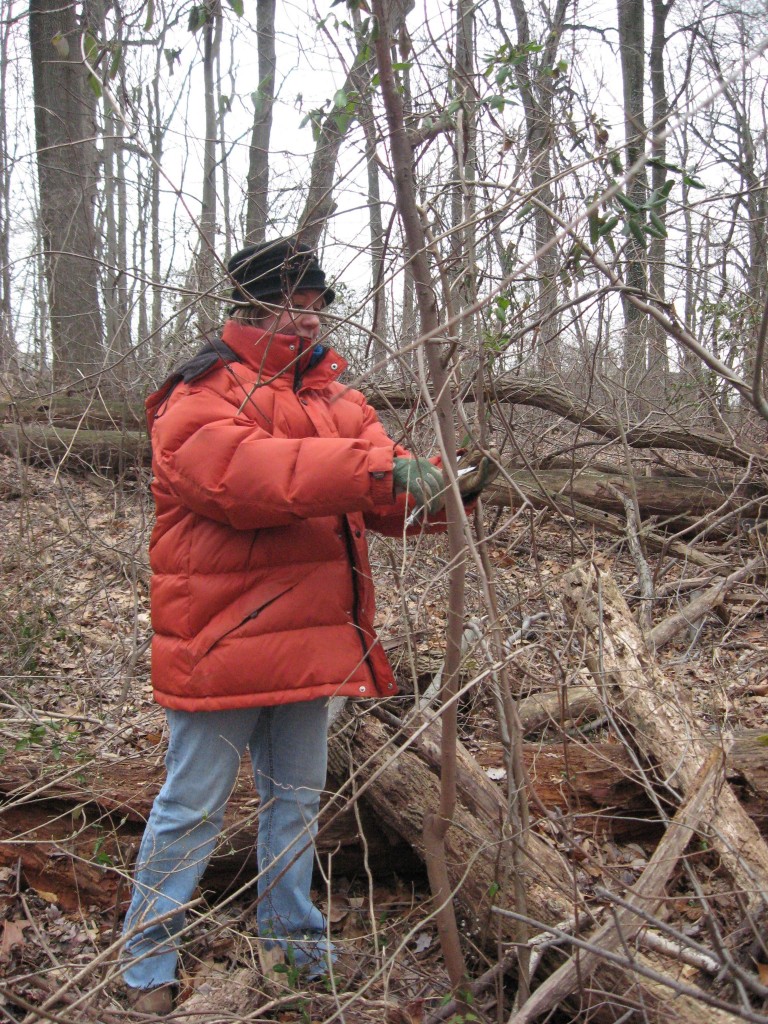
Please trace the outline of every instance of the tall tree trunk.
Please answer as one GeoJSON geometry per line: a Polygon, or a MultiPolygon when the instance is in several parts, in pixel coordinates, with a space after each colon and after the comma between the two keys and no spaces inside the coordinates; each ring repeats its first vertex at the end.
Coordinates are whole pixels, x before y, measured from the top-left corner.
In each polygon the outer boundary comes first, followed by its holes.
{"type": "MultiPolygon", "coordinates": [[[[656,161],[652,167],[651,186],[654,194],[658,194],[667,179],[667,171],[663,164],[666,159],[666,139],[662,137],[667,125],[669,113],[669,105],[666,91],[664,57],[666,38],[666,22],[675,0],[651,0],[652,14],[652,36],[649,62],[653,113],[653,145],[652,154],[656,161]]],[[[649,393],[656,402],[664,398],[669,367],[666,334],[658,323],[652,322],[649,326],[649,393]]],[[[666,294],[665,282],[666,274],[666,238],[651,237],[649,244],[649,279],[651,294],[663,304],[666,294]]],[[[667,203],[656,208],[657,215],[663,220],[667,203]]]]}
{"type": "Polygon", "coordinates": [[[8,44],[12,21],[10,17],[3,22],[0,43],[0,269],[0,371],[7,370],[16,355],[11,302],[11,266],[9,245],[11,228],[10,190],[11,184],[11,163],[8,157],[7,94],[8,44]]]}
{"type": "Polygon", "coordinates": [[[196,284],[199,295],[197,322],[200,333],[205,334],[212,330],[219,319],[217,305],[210,297],[217,275],[216,240],[217,186],[217,157],[216,146],[218,123],[216,108],[216,88],[215,73],[222,32],[222,16],[220,0],[208,0],[205,6],[207,18],[202,28],[203,38],[204,103],[205,115],[205,136],[202,197],[200,220],[200,247],[196,264],[196,284]]]}
{"type": "Polygon", "coordinates": [[[86,74],[80,59],[80,34],[74,3],[67,0],[30,0],[29,33],[32,60],[41,227],[49,298],[54,382],[98,372],[103,365],[102,324],[99,302],[93,207],[96,183],[95,176],[96,154],[86,74]]]}
{"type": "MultiPolygon", "coordinates": [[[[526,147],[530,168],[532,193],[536,204],[534,211],[538,305],[540,323],[538,363],[541,373],[548,374],[559,369],[561,362],[558,342],[559,324],[555,311],[558,299],[558,256],[555,250],[544,251],[555,235],[555,227],[548,212],[555,202],[551,184],[552,174],[552,148],[554,144],[553,105],[553,81],[551,73],[562,33],[569,0],[557,0],[545,46],[534,69],[530,56],[516,66],[516,75],[525,113],[526,125],[526,147]]],[[[512,0],[512,8],[516,23],[518,48],[525,48],[532,42],[525,0],[512,0]]]]}
{"type": "Polygon", "coordinates": [[[255,107],[249,157],[249,167],[247,183],[246,241],[251,243],[265,241],[268,217],[269,173],[269,153],[275,90],[276,68],[275,37],[275,0],[257,0],[257,46],[259,83],[253,98],[255,107]]]}
{"type": "MultiPolygon", "coordinates": [[[[644,111],[644,0],[617,0],[620,59],[623,89],[626,163],[628,168],[635,164],[644,149],[646,134],[644,111]]],[[[639,409],[639,393],[644,383],[647,365],[646,318],[624,297],[623,302],[625,337],[624,352],[624,366],[629,402],[639,409]]],[[[641,294],[647,291],[646,249],[631,233],[626,241],[626,284],[641,294]]],[[[644,204],[647,197],[647,175],[644,168],[637,172],[627,186],[627,194],[638,207],[644,204]]],[[[638,213],[635,218],[642,228],[643,219],[638,213]]]]}

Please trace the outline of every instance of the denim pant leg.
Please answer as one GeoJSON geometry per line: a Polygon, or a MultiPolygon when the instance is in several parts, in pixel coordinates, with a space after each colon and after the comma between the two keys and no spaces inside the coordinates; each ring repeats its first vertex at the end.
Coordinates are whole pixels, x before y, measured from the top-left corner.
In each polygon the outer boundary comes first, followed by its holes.
{"type": "Polygon", "coordinates": [[[124,981],[132,988],[149,988],[175,980],[177,964],[177,944],[175,937],[184,924],[184,912],[180,911],[153,925],[153,918],[167,914],[190,900],[215,846],[227,802],[237,777],[241,757],[259,716],[259,708],[217,712],[199,712],[167,711],[170,739],[166,760],[167,778],[153,805],[137,859],[132,900],[124,925],[124,933],[144,923],[148,926],[127,941],[124,956],[129,962],[123,971],[124,981]]]}
{"type": "Polygon", "coordinates": [[[282,705],[264,709],[249,744],[255,779],[262,806],[258,830],[259,898],[257,920],[259,933],[263,938],[292,939],[290,943],[281,940],[281,945],[293,947],[297,964],[323,965],[328,951],[325,918],[309,899],[315,852],[314,845],[321,793],[325,786],[327,763],[327,699],[282,705]]]}

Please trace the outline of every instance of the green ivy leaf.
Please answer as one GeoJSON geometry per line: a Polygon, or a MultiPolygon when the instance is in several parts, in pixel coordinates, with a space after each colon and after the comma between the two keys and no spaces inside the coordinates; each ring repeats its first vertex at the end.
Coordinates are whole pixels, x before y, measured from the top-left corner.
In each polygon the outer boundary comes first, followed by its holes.
{"type": "Polygon", "coordinates": [[[659,234],[659,236],[664,238],[668,237],[667,227],[655,211],[651,210],[649,214],[650,222],[659,234]]]}
{"type": "Polygon", "coordinates": [[[640,211],[640,207],[632,200],[622,192],[620,191],[615,194],[615,198],[620,205],[628,212],[634,214],[638,214],[640,211]]]}

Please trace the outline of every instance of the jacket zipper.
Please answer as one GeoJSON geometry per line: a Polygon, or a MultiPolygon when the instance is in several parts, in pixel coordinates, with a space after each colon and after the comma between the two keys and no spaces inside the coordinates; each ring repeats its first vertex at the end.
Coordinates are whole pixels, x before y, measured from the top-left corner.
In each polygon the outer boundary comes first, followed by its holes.
{"type": "Polygon", "coordinates": [[[373,682],[375,682],[374,674],[369,662],[369,655],[368,648],[359,623],[359,591],[354,553],[354,545],[348,520],[345,514],[344,518],[344,539],[351,571],[353,592],[353,621],[361,646],[364,660],[367,665],[373,682]]]}

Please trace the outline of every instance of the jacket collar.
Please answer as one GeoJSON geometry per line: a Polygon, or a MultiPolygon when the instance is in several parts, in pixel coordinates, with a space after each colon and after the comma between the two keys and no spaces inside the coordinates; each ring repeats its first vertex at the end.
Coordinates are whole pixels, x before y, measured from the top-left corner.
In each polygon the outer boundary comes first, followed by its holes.
{"type": "Polygon", "coordinates": [[[221,340],[235,352],[239,360],[256,371],[264,382],[279,377],[293,384],[295,377],[301,380],[301,387],[319,388],[336,379],[347,367],[347,361],[333,350],[301,338],[273,333],[229,319],[224,325],[221,340]],[[298,376],[295,370],[298,360],[298,376]]]}

